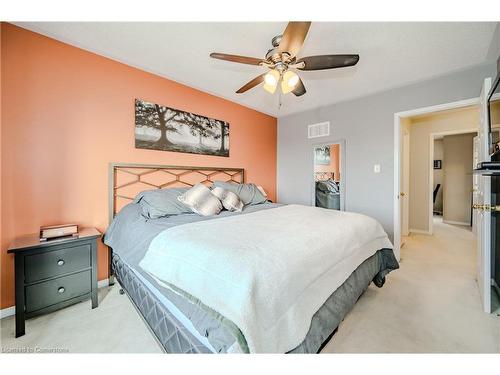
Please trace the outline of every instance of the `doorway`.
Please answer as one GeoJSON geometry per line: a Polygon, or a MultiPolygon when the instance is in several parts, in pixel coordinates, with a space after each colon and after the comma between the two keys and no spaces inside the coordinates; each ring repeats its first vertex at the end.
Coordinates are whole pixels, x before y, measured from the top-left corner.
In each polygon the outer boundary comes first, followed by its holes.
{"type": "Polygon", "coordinates": [[[399,170],[400,179],[399,183],[400,227],[401,241],[411,233],[433,235],[434,218],[442,219],[444,223],[471,226],[471,199],[473,159],[473,139],[477,134],[479,113],[477,105],[409,116],[401,119],[400,140],[400,154],[401,162],[399,170]]]}
{"type": "Polygon", "coordinates": [[[313,146],[313,176],[312,199],[312,205],[316,207],[337,210],[345,210],[345,141],[338,141],[324,144],[318,144],[313,146]]]}
{"type": "MultiPolygon", "coordinates": [[[[466,238],[473,236],[473,232],[488,233],[483,219],[483,226],[477,224],[478,210],[472,210],[472,204],[477,202],[474,191],[482,190],[473,182],[480,177],[474,176],[472,171],[475,167],[474,157],[478,152],[475,148],[484,137],[482,116],[483,110],[477,99],[395,114],[395,160],[397,179],[394,180],[397,194],[395,198],[395,236],[394,240],[396,249],[400,249],[402,237],[404,233],[404,206],[405,192],[408,198],[409,234],[408,240],[422,241],[423,237],[428,237],[431,242],[436,244],[436,251],[444,251],[448,249],[453,259],[462,261],[470,267],[470,261],[456,256],[454,248],[447,245],[454,239],[441,235],[452,230],[466,238]],[[408,191],[403,191],[405,171],[405,124],[410,121],[410,166],[409,170],[410,182],[408,191]],[[439,234],[434,234],[434,224],[439,234]]],[[[478,245],[470,246],[470,254],[478,256],[478,249],[484,247],[477,241],[478,245]]],[[[485,311],[489,311],[488,296],[480,292],[485,311]]],[[[485,279],[479,271],[477,278],[479,284],[485,279]]],[[[489,265],[482,262],[477,268],[481,270],[489,265]]]]}
{"type": "MultiPolygon", "coordinates": [[[[491,138],[489,122],[488,94],[491,88],[491,78],[485,78],[482,84],[481,92],[478,98],[470,99],[407,111],[394,113],[394,193],[393,197],[394,249],[397,259],[401,258],[401,182],[401,132],[402,120],[407,117],[429,114],[446,110],[459,109],[469,106],[475,106],[478,111],[475,128],[470,131],[477,132],[476,149],[476,156],[482,161],[489,161],[491,138]]],[[[473,206],[474,211],[473,220],[474,246],[473,250],[477,259],[476,275],[483,312],[491,313],[491,226],[492,214],[490,209],[492,200],[490,177],[487,173],[475,171],[471,169],[470,173],[480,177],[473,179],[474,183],[472,190],[473,206]]],[[[432,220],[430,222],[428,234],[432,234],[432,220]]],[[[432,196],[432,187],[429,183],[429,197],[432,196]]],[[[432,200],[429,200],[429,210],[432,210],[432,200]]],[[[431,166],[431,160],[426,160],[426,165],[431,166]]],[[[429,143],[430,152],[432,156],[433,150],[429,143]]],[[[434,236],[426,236],[432,239],[434,236]]],[[[412,191],[410,186],[410,196],[412,191]]]]}
{"type": "MultiPolygon", "coordinates": [[[[400,252],[402,237],[410,233],[432,234],[432,224],[433,196],[434,190],[430,183],[433,163],[430,159],[431,152],[430,132],[427,138],[423,143],[428,144],[427,148],[412,143],[411,135],[405,140],[405,136],[408,137],[409,125],[409,119],[418,116],[424,116],[448,110],[458,110],[464,108],[478,105],[478,98],[474,98],[465,100],[407,111],[395,113],[394,118],[394,200],[393,210],[394,226],[394,250],[397,258],[400,259],[400,252]],[[427,180],[424,189],[411,189],[408,175],[405,176],[405,171],[411,171],[412,167],[409,164],[409,159],[408,152],[413,152],[412,148],[419,149],[425,149],[422,154],[424,162],[424,171],[428,170],[427,174],[424,173],[423,178],[427,180]],[[421,223],[427,223],[427,226],[413,226],[409,216],[411,209],[410,198],[416,194],[423,198],[424,206],[420,205],[424,213],[418,215],[421,223]]],[[[478,130],[476,128],[466,129],[471,132],[478,130]]]]}

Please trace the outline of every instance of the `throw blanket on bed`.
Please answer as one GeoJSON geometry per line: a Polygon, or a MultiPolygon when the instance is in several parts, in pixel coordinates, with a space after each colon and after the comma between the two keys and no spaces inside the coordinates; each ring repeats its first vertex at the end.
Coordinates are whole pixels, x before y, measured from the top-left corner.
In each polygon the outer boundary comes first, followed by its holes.
{"type": "Polygon", "coordinates": [[[284,353],[298,346],[304,339],[310,326],[312,317],[327,299],[349,276],[361,263],[380,249],[393,247],[378,221],[363,215],[298,205],[288,205],[263,211],[176,226],[160,233],[152,242],[140,266],[156,278],[189,294],[236,324],[245,337],[250,353],[284,353]]]}

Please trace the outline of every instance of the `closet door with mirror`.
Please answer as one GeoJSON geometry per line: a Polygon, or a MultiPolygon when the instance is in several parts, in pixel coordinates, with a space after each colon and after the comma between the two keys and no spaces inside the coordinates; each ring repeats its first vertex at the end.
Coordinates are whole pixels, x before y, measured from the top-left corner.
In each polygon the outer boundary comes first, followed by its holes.
{"type": "Polygon", "coordinates": [[[345,186],[344,182],[345,178],[344,174],[345,144],[342,140],[313,146],[313,155],[314,159],[313,172],[313,181],[314,181],[312,202],[314,206],[328,209],[341,210],[345,210],[344,200],[345,186]]]}

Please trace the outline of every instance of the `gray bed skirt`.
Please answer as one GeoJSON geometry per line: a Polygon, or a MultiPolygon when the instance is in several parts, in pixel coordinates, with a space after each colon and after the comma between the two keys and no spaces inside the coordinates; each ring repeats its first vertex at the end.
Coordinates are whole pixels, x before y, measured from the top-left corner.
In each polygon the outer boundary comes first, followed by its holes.
{"type": "MultiPolygon", "coordinates": [[[[379,287],[383,286],[387,273],[400,267],[391,249],[381,249],[371,257],[364,261],[334,293],[330,296],[322,307],[313,316],[310,329],[304,341],[289,353],[318,353],[334,334],[341,322],[372,281],[379,287]]],[[[213,353],[184,327],[172,313],[164,306],[150,289],[143,283],[126,263],[121,260],[119,256],[113,253],[112,258],[112,269],[117,279],[163,348],[168,353],[213,353]]],[[[224,352],[224,346],[219,346],[217,350],[224,352]]]]}
{"type": "Polygon", "coordinates": [[[167,353],[210,353],[212,352],[196,339],[169,311],[132,271],[117,255],[113,254],[112,259],[112,268],[115,276],[123,289],[124,289],[138,311],[160,344],[167,353]]]}

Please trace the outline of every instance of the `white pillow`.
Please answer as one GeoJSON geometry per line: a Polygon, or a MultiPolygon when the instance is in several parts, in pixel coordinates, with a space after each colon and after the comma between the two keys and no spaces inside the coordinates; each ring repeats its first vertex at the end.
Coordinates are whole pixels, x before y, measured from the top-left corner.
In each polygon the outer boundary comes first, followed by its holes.
{"type": "Polygon", "coordinates": [[[266,197],[268,196],[266,192],[262,186],[257,186],[257,188],[264,196],[264,197],[268,198],[266,197]]]}
{"type": "Polygon", "coordinates": [[[212,192],[222,203],[223,207],[229,211],[236,212],[241,212],[244,205],[240,198],[237,194],[221,187],[214,187],[212,192]]]}
{"type": "Polygon", "coordinates": [[[200,183],[191,188],[186,192],[178,197],[178,200],[183,203],[187,206],[194,212],[202,216],[208,216],[217,215],[221,211],[223,207],[221,201],[211,192],[209,188],[204,185],[200,183]]]}

